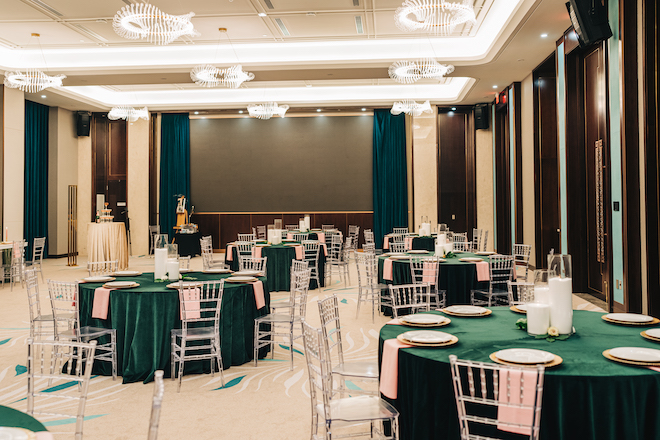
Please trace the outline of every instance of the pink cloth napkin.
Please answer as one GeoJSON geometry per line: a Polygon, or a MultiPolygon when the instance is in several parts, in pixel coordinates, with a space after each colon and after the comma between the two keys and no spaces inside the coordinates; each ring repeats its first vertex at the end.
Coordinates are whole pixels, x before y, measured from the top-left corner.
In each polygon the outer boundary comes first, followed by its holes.
{"type": "Polygon", "coordinates": [[[389,236],[385,236],[384,239],[383,249],[389,249],[389,244],[390,238],[389,236]]]}
{"type": "Polygon", "coordinates": [[[436,271],[436,267],[435,267],[437,263],[427,262],[423,262],[422,283],[429,283],[434,286],[436,282],[436,276],[435,278],[436,271]]]}
{"type": "Polygon", "coordinates": [[[325,243],[325,233],[321,232],[320,231],[317,235],[319,242],[324,243],[325,243]]]}
{"type": "Polygon", "coordinates": [[[110,291],[114,289],[99,287],[95,289],[94,296],[92,314],[92,318],[107,319],[109,305],[110,291]]]}
{"type": "Polygon", "coordinates": [[[482,262],[478,262],[475,264],[476,268],[477,280],[480,281],[489,281],[490,277],[489,272],[489,265],[487,262],[483,261],[482,262]]]}
{"type": "Polygon", "coordinates": [[[328,253],[326,244],[324,243],[322,243],[320,244],[323,249],[324,255],[325,256],[327,257],[328,253]]]}
{"type": "Polygon", "coordinates": [[[383,279],[391,281],[393,281],[393,260],[392,260],[388,258],[384,260],[383,271],[383,279]]]}
{"type": "Polygon", "coordinates": [[[293,234],[291,233],[287,233],[287,239],[291,240],[292,238],[293,240],[293,234]]]}
{"type": "MultiPolygon", "coordinates": [[[[534,385],[536,383],[537,371],[533,370],[522,372],[524,380],[522,403],[520,399],[520,391],[521,371],[510,371],[508,375],[506,373],[507,370],[501,370],[499,377],[499,402],[501,403],[498,407],[498,421],[502,422],[532,424],[534,416],[533,408],[522,408],[506,406],[507,403],[514,404],[523,404],[527,406],[533,406],[536,394],[536,389],[534,385]],[[510,388],[512,391],[510,397],[507,394],[507,375],[510,377],[510,388]]],[[[499,430],[526,435],[531,435],[531,428],[527,427],[516,427],[497,424],[499,430]]]]}
{"type": "Polygon", "coordinates": [[[252,251],[252,256],[255,258],[261,258],[262,256],[262,248],[259,246],[253,246],[252,251]]]}
{"type": "Polygon", "coordinates": [[[389,325],[402,325],[399,319],[392,319],[385,324],[389,325]]]}
{"type": "Polygon", "coordinates": [[[228,261],[233,261],[233,251],[234,245],[227,245],[227,255],[225,256],[225,260],[228,261]]]}
{"type": "Polygon", "coordinates": [[[41,432],[35,432],[35,439],[38,440],[54,440],[54,435],[49,432],[43,431],[41,432]]]}
{"type": "Polygon", "coordinates": [[[405,249],[408,250],[412,250],[413,246],[413,237],[405,237],[404,239],[405,245],[405,249]]]}
{"type": "Polygon", "coordinates": [[[295,247],[296,260],[303,260],[304,258],[304,251],[303,246],[295,246],[294,249],[295,247]]]}
{"type": "Polygon", "coordinates": [[[380,392],[387,397],[391,399],[397,399],[398,390],[398,353],[400,348],[409,348],[413,345],[404,344],[396,339],[389,339],[384,342],[381,365],[380,382],[380,392]]]}
{"type": "Polygon", "coordinates": [[[650,369],[655,371],[660,372],[660,367],[647,367],[650,369]]]}
{"type": "Polygon", "coordinates": [[[183,304],[180,304],[180,314],[182,319],[198,319],[201,317],[200,312],[200,298],[201,292],[199,288],[193,289],[184,289],[182,290],[185,303],[186,307],[186,310],[184,314],[183,304]]]}
{"type": "Polygon", "coordinates": [[[265,306],[265,298],[263,284],[261,280],[260,280],[250,283],[252,285],[254,293],[257,310],[258,310],[265,306]]]}

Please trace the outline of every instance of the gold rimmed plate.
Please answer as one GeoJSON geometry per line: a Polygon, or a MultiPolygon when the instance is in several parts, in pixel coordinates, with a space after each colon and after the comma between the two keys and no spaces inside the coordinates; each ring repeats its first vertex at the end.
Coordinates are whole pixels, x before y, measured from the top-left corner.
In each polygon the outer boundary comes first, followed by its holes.
{"type": "Polygon", "coordinates": [[[610,316],[614,316],[613,315],[617,317],[621,315],[629,315],[633,316],[635,314],[608,314],[600,316],[606,322],[619,325],[630,326],[651,326],[660,323],[660,319],[653,317],[649,316],[647,317],[652,319],[641,318],[647,315],[639,315],[639,318],[632,318],[635,320],[625,320],[625,317],[621,317],[621,319],[615,319],[610,316]]]}
{"type": "Polygon", "coordinates": [[[651,329],[640,332],[640,335],[645,338],[652,341],[656,342],[660,342],[660,329],[655,328],[657,329],[651,329]]]}
{"type": "Polygon", "coordinates": [[[258,278],[250,276],[233,276],[228,278],[227,279],[226,277],[225,282],[234,283],[249,283],[253,282],[258,281],[258,278]]]}
{"type": "Polygon", "coordinates": [[[520,304],[522,305],[515,305],[510,307],[510,310],[516,313],[522,314],[526,314],[527,312],[526,305],[524,304],[520,304]]]}
{"type": "Polygon", "coordinates": [[[433,348],[449,346],[456,344],[459,339],[455,336],[447,333],[434,331],[427,331],[421,330],[417,331],[406,332],[397,336],[397,340],[405,344],[421,347],[433,348]]]}
{"type": "Polygon", "coordinates": [[[462,317],[482,317],[489,316],[492,312],[491,310],[483,307],[478,306],[466,305],[456,305],[452,306],[446,307],[440,310],[442,312],[453,316],[462,317]]]}
{"type": "Polygon", "coordinates": [[[142,272],[134,270],[123,270],[121,271],[117,271],[112,274],[113,276],[122,277],[129,277],[142,275],[142,272]]]}
{"type": "Polygon", "coordinates": [[[113,282],[108,282],[103,285],[104,288],[113,289],[127,289],[137,287],[141,286],[140,285],[139,283],[130,281],[111,281],[113,282]]]}
{"type": "Polygon", "coordinates": [[[87,277],[82,279],[80,282],[85,283],[103,283],[113,281],[117,278],[110,276],[93,276],[91,277],[87,277]]]}
{"type": "Polygon", "coordinates": [[[484,261],[482,258],[474,257],[463,257],[458,259],[462,262],[476,263],[484,261]]]}
{"type": "Polygon", "coordinates": [[[448,325],[452,321],[446,317],[441,315],[429,314],[420,313],[420,314],[407,315],[399,318],[399,320],[402,324],[407,326],[425,328],[440,327],[448,325]]]}
{"type": "MultiPolygon", "coordinates": [[[[203,284],[200,282],[183,282],[182,281],[181,286],[184,289],[189,289],[201,286],[203,284]]],[[[165,287],[172,289],[177,289],[180,287],[180,283],[178,282],[174,282],[169,284],[165,287]]]]}
{"type": "MultiPolygon", "coordinates": [[[[489,355],[489,358],[494,362],[503,365],[519,367],[530,368],[536,368],[536,364],[521,364],[517,363],[509,362],[502,360],[497,357],[496,352],[489,355]]],[[[557,355],[554,355],[554,359],[547,363],[542,364],[545,368],[549,368],[554,367],[559,365],[563,362],[563,358],[557,355]]]]}
{"type": "Polygon", "coordinates": [[[650,362],[636,361],[619,358],[614,356],[610,354],[611,348],[602,352],[603,356],[609,360],[619,363],[623,364],[636,366],[653,367],[660,367],[660,362],[650,362]]]}
{"type": "Polygon", "coordinates": [[[430,252],[427,250],[410,250],[405,253],[409,254],[427,254],[430,252]]]}

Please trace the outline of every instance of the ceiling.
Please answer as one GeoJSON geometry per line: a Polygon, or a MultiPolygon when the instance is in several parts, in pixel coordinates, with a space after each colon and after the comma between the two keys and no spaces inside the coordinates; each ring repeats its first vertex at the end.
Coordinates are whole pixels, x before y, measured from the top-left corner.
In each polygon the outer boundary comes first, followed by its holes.
{"type": "Polygon", "coordinates": [[[148,106],[150,110],[199,110],[243,108],[250,103],[273,101],[299,107],[340,106],[390,106],[394,101],[406,98],[429,101],[437,105],[466,104],[492,101],[495,93],[514,81],[520,81],[554,51],[556,41],[571,24],[563,0],[473,0],[477,22],[459,26],[452,35],[439,37],[422,33],[404,33],[394,25],[394,12],[403,0],[151,0],[152,4],[169,14],[179,15],[194,12],[192,23],[200,35],[182,38],[165,47],[121,38],[113,30],[112,19],[119,9],[138,0],[3,0],[0,12],[0,72],[36,67],[53,74],[65,74],[64,87],[27,95],[28,99],[73,110],[104,111],[117,104],[148,106]],[[412,85],[398,84],[388,77],[388,66],[396,60],[430,57],[455,66],[455,71],[442,81],[425,80],[412,85]],[[191,81],[189,72],[194,66],[207,63],[222,67],[242,63],[244,70],[255,73],[255,79],[236,89],[198,87],[191,81]],[[228,28],[226,35],[218,31],[219,27],[228,28]]]}

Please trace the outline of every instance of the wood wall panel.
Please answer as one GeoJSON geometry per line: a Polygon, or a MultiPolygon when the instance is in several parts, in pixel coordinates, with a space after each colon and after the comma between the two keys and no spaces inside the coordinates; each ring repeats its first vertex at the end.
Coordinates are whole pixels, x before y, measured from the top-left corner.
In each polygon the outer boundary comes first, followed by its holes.
{"type": "Polygon", "coordinates": [[[220,231],[219,216],[214,214],[194,214],[194,222],[198,224],[199,232],[204,236],[211,236],[215,248],[220,242],[220,231]]]}
{"type": "Polygon", "coordinates": [[[496,107],[494,131],[495,129],[495,172],[496,216],[495,223],[497,238],[497,246],[495,251],[501,254],[510,254],[512,250],[511,223],[511,194],[510,187],[511,183],[510,174],[509,133],[509,123],[508,110],[506,104],[496,107]]]}

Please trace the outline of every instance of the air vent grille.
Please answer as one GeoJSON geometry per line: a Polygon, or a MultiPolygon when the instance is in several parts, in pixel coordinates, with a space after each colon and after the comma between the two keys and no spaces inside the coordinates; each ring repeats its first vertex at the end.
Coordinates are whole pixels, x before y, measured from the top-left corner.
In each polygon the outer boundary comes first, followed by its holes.
{"type": "Polygon", "coordinates": [[[271,1],[269,0],[263,0],[264,2],[264,3],[268,9],[274,9],[274,7],[271,1]]]}
{"type": "Polygon", "coordinates": [[[358,0],[353,0],[353,6],[358,7],[360,6],[360,1],[358,0]]]}
{"type": "Polygon", "coordinates": [[[278,19],[275,19],[276,22],[284,36],[290,36],[290,34],[288,30],[285,25],[281,19],[277,18],[278,19]]]}
{"type": "Polygon", "coordinates": [[[364,30],[363,26],[362,17],[360,16],[355,16],[355,20],[356,28],[358,34],[364,34],[364,30]]]}
{"type": "Polygon", "coordinates": [[[45,10],[59,17],[63,17],[63,14],[55,9],[49,5],[45,3],[40,0],[30,0],[30,2],[36,5],[40,8],[45,10]]]}

